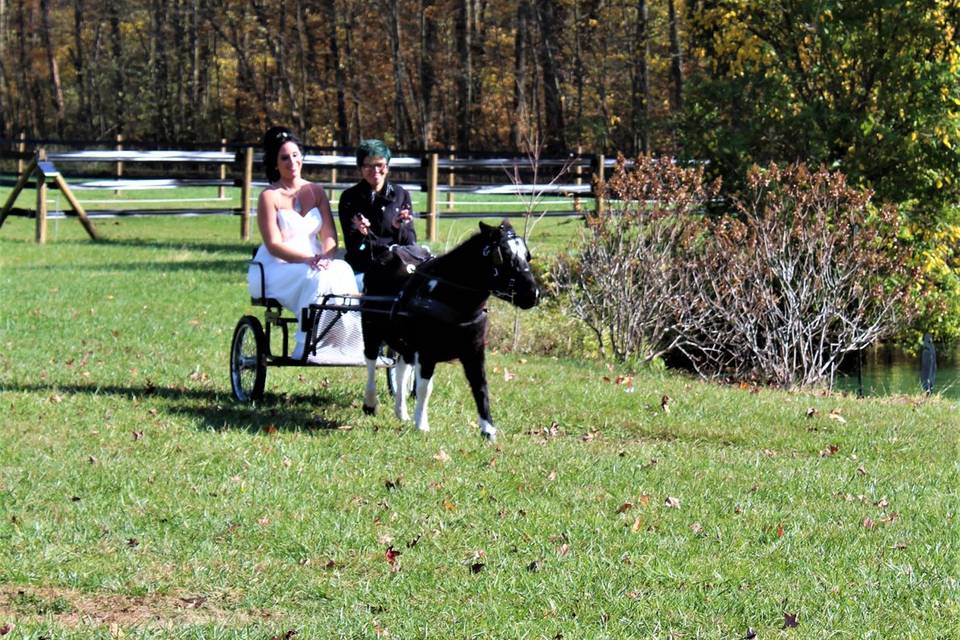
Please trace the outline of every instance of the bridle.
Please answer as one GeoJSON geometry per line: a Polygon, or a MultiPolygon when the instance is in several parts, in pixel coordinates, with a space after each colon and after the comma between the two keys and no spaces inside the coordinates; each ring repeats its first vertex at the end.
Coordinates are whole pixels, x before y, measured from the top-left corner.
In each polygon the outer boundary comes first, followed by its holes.
{"type": "MultiPolygon", "coordinates": [[[[503,266],[509,262],[508,256],[522,256],[524,262],[528,265],[531,256],[525,243],[521,237],[517,235],[513,229],[505,229],[501,227],[503,234],[498,240],[487,245],[483,248],[482,255],[490,257],[492,268],[492,281],[491,292],[498,297],[507,300],[512,300],[515,294],[517,279],[515,270],[506,271],[503,266]],[[504,278],[504,271],[510,277],[504,278]]],[[[529,271],[529,266],[525,267],[524,272],[529,271]]]]}

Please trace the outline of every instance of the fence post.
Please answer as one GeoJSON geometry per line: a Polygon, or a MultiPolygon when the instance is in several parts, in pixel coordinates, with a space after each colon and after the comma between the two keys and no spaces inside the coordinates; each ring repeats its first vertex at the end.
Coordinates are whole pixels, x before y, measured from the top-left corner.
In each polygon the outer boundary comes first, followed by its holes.
{"type": "Polygon", "coordinates": [[[17,173],[18,177],[24,173],[24,159],[22,155],[26,150],[26,135],[25,131],[21,131],[19,135],[19,141],[17,145],[18,156],[17,161],[17,173]]]}
{"type": "Polygon", "coordinates": [[[242,240],[248,240],[250,236],[249,224],[250,206],[250,197],[252,189],[252,175],[254,150],[251,146],[244,149],[243,164],[243,178],[241,192],[241,236],[242,240]]]}
{"type": "MultiPolygon", "coordinates": [[[[118,160],[116,164],[116,179],[119,180],[123,175],[123,170],[124,168],[122,160],[118,160]]],[[[123,134],[116,134],[116,151],[123,151],[123,134]]],[[[120,191],[119,189],[115,189],[114,192],[115,195],[119,195],[120,191]]]]}
{"type": "Polygon", "coordinates": [[[602,215],[605,211],[605,199],[604,195],[605,185],[601,184],[605,181],[605,158],[603,154],[598,154],[595,159],[595,163],[593,181],[593,188],[595,200],[595,211],[597,216],[602,215]]]}
{"type": "MultiPolygon", "coordinates": [[[[219,180],[222,182],[226,180],[226,164],[222,163],[219,166],[219,180]]],[[[222,200],[226,198],[225,191],[225,185],[221,184],[218,187],[218,198],[222,200]]],[[[221,152],[225,153],[227,150],[226,144],[227,140],[223,138],[221,140],[221,152]]]]}
{"type": "MultiPolygon", "coordinates": [[[[335,195],[335,188],[337,183],[338,177],[338,171],[337,166],[338,165],[334,164],[330,172],[330,177],[331,187],[329,197],[331,204],[334,199],[335,195]]],[[[333,155],[337,156],[337,149],[339,145],[338,141],[334,141],[333,144],[334,149],[333,151],[333,155]]]]}
{"type": "MultiPolygon", "coordinates": [[[[34,171],[36,183],[36,210],[35,241],[39,244],[45,244],[47,237],[47,186],[45,181],[45,177],[42,171],[34,171]]],[[[45,151],[42,147],[37,150],[37,159],[42,161],[46,159],[46,155],[45,151]]]]}
{"type": "MultiPolygon", "coordinates": [[[[578,187],[582,185],[582,167],[581,162],[583,150],[582,145],[578,145],[576,149],[575,183],[578,187]]],[[[579,191],[577,191],[574,196],[574,211],[581,212],[581,201],[579,191]]]]}
{"type": "MultiPolygon", "coordinates": [[[[453,188],[455,185],[456,181],[454,168],[451,166],[448,172],[448,186],[450,189],[447,193],[447,210],[451,212],[454,208],[454,193],[453,188]]],[[[450,151],[449,160],[453,161],[456,157],[455,153],[456,149],[455,145],[450,145],[449,150],[450,151]]]]}
{"type": "Polygon", "coordinates": [[[430,153],[427,157],[427,219],[426,223],[427,235],[427,239],[431,241],[436,241],[438,237],[437,227],[438,223],[437,189],[438,183],[438,153],[430,153]]]}

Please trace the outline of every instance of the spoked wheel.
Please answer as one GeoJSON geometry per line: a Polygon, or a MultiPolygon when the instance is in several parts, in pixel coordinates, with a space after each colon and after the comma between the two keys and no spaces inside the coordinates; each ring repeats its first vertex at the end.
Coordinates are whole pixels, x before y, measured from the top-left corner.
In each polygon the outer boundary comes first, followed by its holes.
{"type": "Polygon", "coordinates": [[[230,354],[230,370],[232,391],[236,400],[247,403],[260,400],[264,392],[266,373],[267,343],[261,322],[255,317],[247,315],[242,317],[236,327],[233,335],[230,354]]]}
{"type": "MultiPolygon", "coordinates": [[[[397,387],[396,372],[396,365],[385,368],[385,374],[389,395],[393,398],[396,394],[397,387]]],[[[412,396],[415,392],[415,376],[410,374],[407,391],[412,396]]],[[[388,347],[385,351],[386,356],[394,359],[395,363],[399,359],[400,354],[388,347]]]]}

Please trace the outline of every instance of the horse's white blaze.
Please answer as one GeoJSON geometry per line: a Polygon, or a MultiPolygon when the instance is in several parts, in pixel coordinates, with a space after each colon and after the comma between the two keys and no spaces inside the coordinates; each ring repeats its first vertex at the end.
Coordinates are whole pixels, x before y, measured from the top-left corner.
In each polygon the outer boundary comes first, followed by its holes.
{"type": "Polygon", "coordinates": [[[493,439],[496,437],[497,431],[496,427],[488,421],[481,417],[477,419],[482,434],[491,439],[493,439]]]}
{"type": "Polygon", "coordinates": [[[397,358],[394,371],[395,397],[395,416],[402,421],[406,421],[410,420],[406,401],[408,382],[412,367],[401,357],[397,358]]]}
{"type": "Polygon", "coordinates": [[[425,379],[421,377],[419,363],[416,368],[416,405],[414,413],[414,420],[416,428],[420,431],[424,432],[430,430],[427,411],[428,401],[432,391],[433,383],[433,378],[425,379]]]}
{"type": "Polygon", "coordinates": [[[376,372],[376,359],[366,359],[368,377],[365,389],[364,400],[364,406],[370,409],[376,409],[378,402],[375,376],[376,372]]]}

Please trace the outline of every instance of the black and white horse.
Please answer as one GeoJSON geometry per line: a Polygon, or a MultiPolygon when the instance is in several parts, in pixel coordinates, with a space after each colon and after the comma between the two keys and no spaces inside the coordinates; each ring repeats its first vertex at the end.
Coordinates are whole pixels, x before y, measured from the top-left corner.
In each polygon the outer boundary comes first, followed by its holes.
{"type": "Polygon", "coordinates": [[[539,300],[539,290],[529,266],[530,254],[525,243],[506,220],[497,227],[479,223],[480,232],[446,254],[423,263],[411,275],[397,298],[393,313],[385,323],[383,309],[370,308],[364,303],[370,321],[364,324],[364,338],[368,369],[368,378],[364,400],[364,412],[374,413],[377,405],[375,366],[380,345],[383,340],[400,354],[396,366],[395,413],[400,420],[409,420],[405,390],[415,362],[416,398],[413,420],[418,431],[429,431],[427,408],[437,362],[460,360],[475,399],[481,435],[495,441],[496,431],[491,415],[485,370],[486,302],[491,294],[523,309],[533,308],[539,300]],[[368,327],[376,327],[375,332],[367,332],[368,327]]]}

